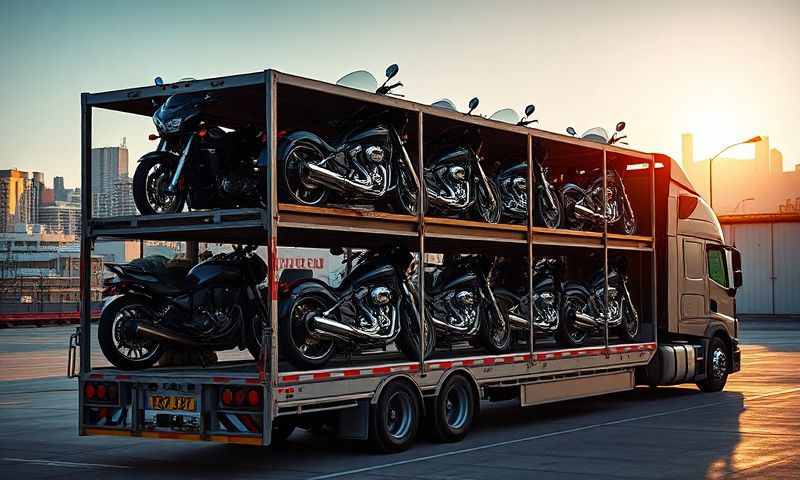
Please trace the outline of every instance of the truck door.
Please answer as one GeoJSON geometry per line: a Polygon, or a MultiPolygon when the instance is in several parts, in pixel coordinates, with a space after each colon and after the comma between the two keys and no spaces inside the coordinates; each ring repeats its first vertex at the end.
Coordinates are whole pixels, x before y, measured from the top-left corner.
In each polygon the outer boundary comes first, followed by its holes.
{"type": "Polygon", "coordinates": [[[708,242],[706,244],[706,253],[708,268],[708,310],[710,319],[723,321],[726,325],[733,321],[735,313],[734,299],[735,289],[733,287],[727,258],[728,256],[725,247],[719,244],[708,242]]]}
{"type": "Polygon", "coordinates": [[[706,274],[705,249],[703,241],[695,238],[685,237],[679,237],[679,263],[680,273],[678,277],[678,290],[680,309],[679,333],[683,334],[703,336],[708,323],[708,318],[706,274]]]}

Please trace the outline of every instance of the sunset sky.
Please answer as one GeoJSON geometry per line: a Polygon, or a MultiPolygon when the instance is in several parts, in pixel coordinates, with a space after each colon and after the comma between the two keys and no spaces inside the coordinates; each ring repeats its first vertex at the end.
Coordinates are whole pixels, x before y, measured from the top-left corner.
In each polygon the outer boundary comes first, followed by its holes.
{"type": "MultiPolygon", "coordinates": [[[[571,124],[580,132],[599,124],[611,129],[618,120],[626,120],[631,147],[680,156],[680,133],[695,133],[695,157],[704,159],[726,145],[756,134],[769,135],[771,145],[783,152],[785,170],[800,160],[800,0],[751,2],[597,1],[360,2],[172,1],[82,1],[58,2],[3,0],[0,4],[0,97],[3,137],[0,141],[0,167],[45,171],[49,187],[55,174],[64,176],[69,187],[79,184],[79,94],[149,84],[157,74],[169,81],[188,76],[199,78],[272,69],[333,82],[348,71],[364,68],[379,75],[388,64],[397,62],[408,99],[429,103],[442,97],[452,98],[462,110],[471,96],[481,97],[480,113],[488,115],[505,106],[521,110],[526,103],[536,103],[541,129],[562,132],[571,124]]],[[[125,135],[134,159],[153,147],[145,136],[153,131],[151,119],[102,112],[95,115],[95,146],[117,145],[125,135]]],[[[752,145],[732,152],[732,156],[752,157],[752,145]]]]}

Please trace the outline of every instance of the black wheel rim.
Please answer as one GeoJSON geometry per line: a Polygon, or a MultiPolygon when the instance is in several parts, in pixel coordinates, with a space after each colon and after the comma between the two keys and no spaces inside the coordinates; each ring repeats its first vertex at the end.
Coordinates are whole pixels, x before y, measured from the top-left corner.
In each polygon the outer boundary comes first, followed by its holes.
{"type": "Polygon", "coordinates": [[[569,296],[565,299],[566,321],[566,331],[571,340],[575,343],[583,343],[586,339],[589,333],[585,330],[582,330],[576,327],[573,321],[576,313],[586,313],[588,302],[584,301],[582,298],[574,296],[569,296]]]}
{"type": "Polygon", "coordinates": [[[561,213],[557,206],[549,205],[548,199],[543,195],[539,195],[539,212],[545,226],[549,228],[557,228],[561,222],[561,213]]]}
{"type": "Polygon", "coordinates": [[[489,322],[488,328],[489,332],[489,339],[494,347],[499,350],[503,349],[507,342],[510,333],[508,327],[508,322],[505,311],[498,305],[502,315],[498,318],[498,315],[494,307],[487,302],[486,309],[487,309],[487,313],[486,317],[489,322]]]}
{"type": "Polygon", "coordinates": [[[167,190],[175,173],[175,169],[161,163],[156,163],[147,171],[145,183],[145,195],[148,206],[154,213],[170,213],[177,212],[180,205],[180,198],[178,193],[168,193],[167,190]]]}
{"type": "Polygon", "coordinates": [[[413,400],[408,392],[403,390],[392,393],[388,400],[385,418],[385,428],[387,433],[395,439],[400,440],[405,439],[409,434],[411,430],[413,419],[413,400]]]}
{"type": "Polygon", "coordinates": [[[305,205],[317,205],[323,202],[327,194],[327,190],[322,186],[314,183],[309,180],[305,166],[308,164],[319,164],[323,159],[321,152],[313,146],[300,143],[294,146],[287,155],[284,171],[284,179],[291,195],[298,202],[305,205]]]}
{"type": "Polygon", "coordinates": [[[159,353],[160,345],[157,341],[134,334],[134,327],[138,322],[151,323],[152,318],[143,305],[134,304],[124,306],[117,312],[112,321],[112,340],[114,348],[121,357],[131,362],[140,363],[146,363],[159,353]]]}
{"type": "Polygon", "coordinates": [[[290,314],[291,322],[291,338],[294,348],[305,358],[312,360],[320,360],[326,358],[331,352],[334,346],[333,341],[319,338],[311,333],[307,327],[307,320],[310,315],[318,314],[324,307],[324,303],[314,297],[307,297],[296,302],[293,306],[290,314]]]}

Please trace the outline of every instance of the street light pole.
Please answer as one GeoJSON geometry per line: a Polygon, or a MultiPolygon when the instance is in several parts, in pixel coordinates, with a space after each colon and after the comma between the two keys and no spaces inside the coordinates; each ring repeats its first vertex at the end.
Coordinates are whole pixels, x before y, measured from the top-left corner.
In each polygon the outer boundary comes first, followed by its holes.
{"type": "Polygon", "coordinates": [[[765,138],[759,135],[751,138],[744,141],[738,142],[725,147],[721,150],[715,155],[709,159],[709,203],[712,210],[713,210],[713,161],[723,153],[731,148],[741,145],[746,144],[756,143],[763,140],[765,138]]]}

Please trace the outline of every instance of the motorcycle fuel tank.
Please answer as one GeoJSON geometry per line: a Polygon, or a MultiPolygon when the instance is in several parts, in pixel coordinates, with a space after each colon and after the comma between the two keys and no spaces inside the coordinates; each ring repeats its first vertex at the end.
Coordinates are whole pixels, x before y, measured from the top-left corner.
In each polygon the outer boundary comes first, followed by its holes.
{"type": "Polygon", "coordinates": [[[242,271],[240,265],[229,262],[211,260],[199,264],[192,268],[188,275],[189,280],[198,287],[229,286],[239,285],[243,280],[242,271]]]}

